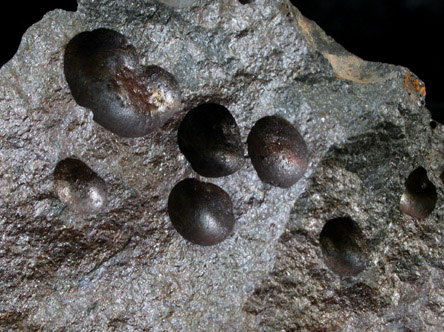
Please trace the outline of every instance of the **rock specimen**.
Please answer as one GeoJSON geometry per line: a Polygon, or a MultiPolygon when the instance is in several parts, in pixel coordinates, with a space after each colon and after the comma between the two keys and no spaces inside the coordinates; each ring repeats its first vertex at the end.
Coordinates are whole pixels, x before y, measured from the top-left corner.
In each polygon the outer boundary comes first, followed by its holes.
{"type": "Polygon", "coordinates": [[[15,57],[0,70],[0,331],[347,331],[440,331],[444,323],[444,240],[444,188],[440,177],[444,168],[444,127],[439,124],[432,130],[429,113],[424,106],[424,84],[406,68],[365,61],[347,52],[297,11],[287,0],[257,0],[246,5],[237,0],[155,1],[79,0],[78,12],[52,11],[28,30],[15,57]],[[216,246],[199,246],[181,239],[168,218],[168,197],[176,183],[196,175],[178,147],[177,130],[188,111],[206,102],[224,105],[236,120],[243,143],[257,121],[268,116],[279,116],[298,129],[310,153],[310,162],[303,176],[288,189],[263,184],[248,158],[241,169],[229,176],[204,180],[222,188],[230,196],[236,221],[233,234],[216,246]],[[174,75],[181,89],[183,105],[160,129],[144,137],[122,138],[94,122],[92,112],[76,103],[64,75],[65,48],[77,34],[105,27],[124,36],[137,51],[140,66],[157,66],[174,75]],[[66,207],[54,193],[53,172],[58,162],[74,155],[107,182],[108,204],[99,214],[80,214],[66,207]],[[423,220],[403,212],[401,197],[410,191],[409,176],[420,167],[436,189],[436,202],[423,220]],[[346,241],[336,241],[336,233],[324,230],[328,222],[339,218],[355,222],[351,232],[344,232],[346,241]]]}

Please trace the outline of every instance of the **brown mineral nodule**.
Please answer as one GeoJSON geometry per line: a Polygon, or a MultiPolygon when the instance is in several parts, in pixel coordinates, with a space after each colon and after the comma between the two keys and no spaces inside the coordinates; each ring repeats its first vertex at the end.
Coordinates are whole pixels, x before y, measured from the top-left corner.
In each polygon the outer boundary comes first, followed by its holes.
{"type": "Polygon", "coordinates": [[[263,182],[276,186],[284,188],[289,188],[294,184],[302,177],[306,170],[308,165],[309,154],[304,140],[296,128],[287,121],[277,116],[267,116],[256,122],[248,137],[248,151],[253,165],[256,170],[258,175],[263,182]]]}
{"type": "Polygon", "coordinates": [[[230,112],[223,106],[218,104],[210,103],[200,105],[187,113],[180,126],[178,132],[178,141],[180,149],[190,163],[194,171],[203,176],[210,177],[222,177],[233,173],[240,169],[244,163],[244,151],[238,126],[230,112]]]}
{"type": "Polygon", "coordinates": [[[67,158],[58,163],[54,171],[54,190],[61,202],[67,205],[70,210],[85,214],[92,214],[97,213],[105,207],[107,200],[107,190],[105,181],[93,171],[84,163],[78,159],[67,158]]]}
{"type": "Polygon", "coordinates": [[[356,222],[346,217],[329,220],[324,226],[320,235],[320,243],[325,263],[332,271],[342,276],[353,276],[358,274],[364,270],[367,265],[367,255],[366,251],[367,247],[365,239],[356,222]]]}
{"type": "Polygon", "coordinates": [[[168,212],[172,223],[176,230],[187,240],[193,243],[204,246],[208,246],[217,244],[223,241],[232,233],[235,222],[231,200],[227,193],[219,187],[213,184],[201,182],[195,179],[185,179],[177,184],[170,193],[168,201],[168,212]]]}
{"type": "Polygon", "coordinates": [[[82,32],[71,39],[66,48],[64,62],[64,73],[74,99],[80,105],[90,109],[93,113],[95,121],[112,132],[124,137],[137,137],[146,135],[156,130],[168,120],[180,107],[181,103],[178,85],[173,75],[159,67],[152,66],[148,67],[141,66],[135,49],[122,34],[112,30],[103,28],[92,31],[82,32]]]}
{"type": "Polygon", "coordinates": [[[401,198],[400,203],[401,211],[413,217],[420,219],[426,218],[431,214],[435,207],[437,200],[437,193],[436,188],[430,180],[428,179],[426,170],[420,166],[410,174],[406,181],[406,189],[401,198]]]}

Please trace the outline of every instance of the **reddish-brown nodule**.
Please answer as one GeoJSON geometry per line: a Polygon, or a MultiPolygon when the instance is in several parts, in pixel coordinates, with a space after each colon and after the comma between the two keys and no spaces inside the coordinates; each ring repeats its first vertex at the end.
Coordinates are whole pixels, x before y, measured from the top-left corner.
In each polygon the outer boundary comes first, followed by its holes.
{"type": "Polygon", "coordinates": [[[153,66],[145,67],[140,64],[135,48],[118,32],[107,29],[98,29],[93,31],[80,33],[73,38],[68,44],[65,51],[64,68],[65,76],[75,101],[80,105],[88,108],[93,112],[95,121],[114,133],[126,137],[137,137],[146,135],[156,130],[166,122],[181,106],[181,98],[178,84],[171,74],[159,67],[153,66]]]}
{"type": "Polygon", "coordinates": [[[288,121],[276,116],[269,116],[261,119],[254,125],[248,137],[248,151],[253,165],[262,181],[279,187],[286,188],[290,187],[302,177],[308,166],[309,158],[309,154],[304,140],[297,130],[288,121]]]}

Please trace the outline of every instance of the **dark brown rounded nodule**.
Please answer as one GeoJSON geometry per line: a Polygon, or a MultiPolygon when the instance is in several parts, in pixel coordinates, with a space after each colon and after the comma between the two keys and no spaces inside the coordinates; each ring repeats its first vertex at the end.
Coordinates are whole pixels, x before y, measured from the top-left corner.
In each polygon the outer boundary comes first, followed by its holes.
{"type": "Polygon", "coordinates": [[[203,104],[189,111],[183,120],[178,131],[178,141],[180,150],[191,164],[192,168],[200,175],[208,177],[222,177],[234,173],[242,167],[244,162],[244,150],[241,139],[239,129],[231,113],[222,105],[209,103],[211,104],[203,104]]]}
{"type": "Polygon", "coordinates": [[[104,28],[81,33],[72,38],[66,47],[64,61],[64,73],[73,97],[78,104],[90,109],[93,113],[95,121],[115,134],[126,137],[136,137],[143,136],[158,129],[164,123],[181,107],[180,94],[177,82],[171,74],[159,67],[145,67],[141,66],[135,49],[121,33],[104,28]]]}
{"type": "Polygon", "coordinates": [[[263,182],[276,186],[284,188],[289,188],[301,178],[305,172],[308,166],[309,154],[304,140],[297,130],[288,121],[276,116],[268,116],[259,120],[252,129],[248,137],[248,151],[253,165],[256,170],[259,177],[263,182]]]}
{"type": "Polygon", "coordinates": [[[355,276],[364,270],[367,265],[367,248],[366,241],[356,222],[348,217],[343,217],[330,220],[324,225],[320,235],[320,243],[325,263],[332,271],[342,276],[355,276]]]}
{"type": "Polygon", "coordinates": [[[168,201],[168,212],[173,225],[178,232],[187,240],[198,245],[207,246],[218,244],[227,238],[232,232],[235,224],[235,220],[232,209],[232,203],[230,198],[226,192],[214,184],[201,182],[195,179],[185,179],[177,184],[170,193],[168,201]]]}
{"type": "Polygon", "coordinates": [[[238,1],[242,4],[249,4],[254,2],[256,0],[240,0],[238,1]]]}
{"type": "Polygon", "coordinates": [[[426,170],[420,166],[410,174],[406,181],[406,189],[401,198],[400,203],[401,211],[411,216],[419,219],[423,219],[429,216],[434,209],[437,201],[437,196],[436,187],[428,179],[426,170]]]}
{"type": "Polygon", "coordinates": [[[89,214],[96,213],[103,209],[107,201],[107,191],[105,181],[80,160],[68,158],[58,163],[54,171],[54,188],[57,195],[61,202],[67,205],[69,209],[80,213],[89,214]]]}

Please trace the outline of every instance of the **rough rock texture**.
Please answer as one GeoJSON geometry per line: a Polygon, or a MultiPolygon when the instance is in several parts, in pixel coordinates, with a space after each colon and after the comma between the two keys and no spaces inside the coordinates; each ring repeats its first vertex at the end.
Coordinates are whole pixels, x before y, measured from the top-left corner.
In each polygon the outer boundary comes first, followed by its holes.
{"type": "Polygon", "coordinates": [[[284,0],[260,0],[243,5],[237,0],[209,0],[169,1],[79,0],[78,12],[52,11],[26,32],[16,56],[0,69],[0,330],[5,331],[427,331],[440,331],[444,323],[444,272],[443,217],[444,190],[440,177],[444,164],[444,127],[429,128],[430,114],[424,107],[424,85],[406,68],[363,61],[344,50],[284,0]],[[174,74],[182,90],[184,108],[156,133],[143,138],[127,139],[111,134],[93,121],[91,112],[74,103],[63,74],[63,48],[76,33],[101,27],[111,28],[125,35],[138,51],[144,65],[158,65],[174,74]],[[244,143],[253,124],[262,117],[276,114],[290,121],[302,133],[312,158],[304,177],[288,190],[262,184],[249,161],[239,172],[224,178],[210,180],[197,176],[178,148],[176,134],[180,121],[189,110],[203,102],[219,102],[229,109],[237,121],[244,143]],[[168,194],[175,184],[188,176],[217,184],[231,196],[237,223],[234,235],[215,247],[200,247],[185,241],[173,228],[166,212],[168,194]],[[109,204],[100,214],[87,216],[74,213],[57,200],[53,190],[53,172],[57,162],[70,156],[80,159],[108,183],[109,204]],[[322,257],[319,236],[326,220],[348,216],[356,222],[368,242],[369,263],[366,269],[355,277],[341,277],[328,269],[322,257]],[[399,205],[409,173],[422,166],[437,190],[438,199],[434,212],[421,221],[400,212],[399,205]]]}

